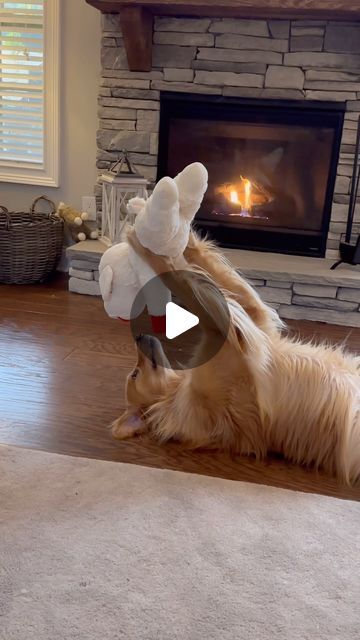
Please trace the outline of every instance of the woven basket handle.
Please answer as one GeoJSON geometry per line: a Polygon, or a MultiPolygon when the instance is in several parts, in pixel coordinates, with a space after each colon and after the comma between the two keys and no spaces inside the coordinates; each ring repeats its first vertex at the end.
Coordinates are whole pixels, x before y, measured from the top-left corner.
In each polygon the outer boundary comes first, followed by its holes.
{"type": "Polygon", "coordinates": [[[51,199],[44,195],[41,196],[37,197],[33,202],[30,209],[30,213],[33,214],[35,213],[36,206],[39,201],[43,200],[47,202],[51,205],[51,210],[48,215],[55,214],[56,210],[56,207],[54,203],[51,199]]]}
{"type": "Polygon", "coordinates": [[[10,230],[11,222],[11,215],[6,206],[0,205],[0,214],[1,212],[4,216],[5,214],[6,220],[5,227],[6,231],[9,231],[10,230]]]}

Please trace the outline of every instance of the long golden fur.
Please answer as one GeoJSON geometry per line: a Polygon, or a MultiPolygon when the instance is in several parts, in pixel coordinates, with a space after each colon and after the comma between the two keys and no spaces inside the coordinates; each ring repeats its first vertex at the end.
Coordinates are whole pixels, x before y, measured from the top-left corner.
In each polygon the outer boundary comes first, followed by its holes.
{"type": "MultiPolygon", "coordinates": [[[[229,265],[221,254],[209,241],[200,240],[193,232],[180,266],[205,274],[225,295],[230,313],[230,329],[211,289],[204,287],[197,289],[184,279],[176,285],[193,296],[188,297],[190,309],[199,316],[205,307],[215,319],[213,326],[205,325],[204,339],[195,352],[193,365],[215,332],[225,332],[223,348],[214,357],[204,364],[182,371],[174,371],[168,367],[160,342],[150,336],[142,336],[136,367],[128,377],[126,388],[127,410],[112,426],[113,437],[122,439],[147,430],[160,441],[175,439],[193,448],[210,447],[263,458],[270,451],[280,452],[290,461],[323,469],[351,485],[360,479],[360,358],[344,352],[343,348],[303,343],[282,335],[282,324],[275,312],[261,300],[256,291],[229,265]],[[142,355],[148,349],[150,357],[142,355]]],[[[133,246],[159,275],[172,270],[176,275],[179,265],[143,249],[134,235],[129,239],[133,246]]]]}

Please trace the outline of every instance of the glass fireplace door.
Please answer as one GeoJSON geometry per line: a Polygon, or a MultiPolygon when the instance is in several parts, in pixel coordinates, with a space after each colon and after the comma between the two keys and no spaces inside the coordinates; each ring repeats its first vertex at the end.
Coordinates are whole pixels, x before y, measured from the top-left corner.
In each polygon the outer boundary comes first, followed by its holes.
{"type": "Polygon", "coordinates": [[[297,253],[321,254],[325,247],[342,125],[342,110],[319,108],[309,105],[307,109],[296,104],[275,105],[273,101],[258,102],[253,105],[216,101],[204,104],[195,99],[194,103],[180,98],[181,104],[166,100],[162,102],[159,169],[160,174],[174,175],[190,162],[199,161],[204,163],[209,173],[209,187],[197,219],[199,224],[227,245],[287,252],[294,246],[297,253]]]}

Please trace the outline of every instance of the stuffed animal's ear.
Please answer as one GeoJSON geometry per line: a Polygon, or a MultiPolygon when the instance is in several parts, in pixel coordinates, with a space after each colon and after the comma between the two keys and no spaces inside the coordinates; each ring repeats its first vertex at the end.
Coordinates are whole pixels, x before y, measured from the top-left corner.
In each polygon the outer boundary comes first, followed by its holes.
{"type": "Polygon", "coordinates": [[[179,208],[178,189],[173,179],[169,177],[164,177],[157,183],[151,196],[146,202],[145,210],[137,216],[135,222],[135,229],[137,238],[142,245],[154,253],[163,254],[167,247],[168,240],[175,237],[180,225],[179,208]]]}
{"type": "Polygon", "coordinates": [[[179,195],[177,186],[174,180],[167,176],[163,178],[156,184],[151,197],[147,202],[149,205],[150,201],[155,209],[159,208],[166,211],[171,208],[178,203],[179,195]]]}
{"type": "Polygon", "coordinates": [[[101,271],[99,277],[99,284],[102,296],[104,301],[109,300],[111,293],[112,289],[113,275],[113,271],[110,265],[106,265],[101,271]]]}
{"type": "Polygon", "coordinates": [[[181,216],[190,222],[191,222],[200,206],[208,185],[208,173],[204,165],[199,162],[195,162],[185,167],[183,171],[176,176],[174,180],[178,188],[179,193],[180,211],[181,216]]]}

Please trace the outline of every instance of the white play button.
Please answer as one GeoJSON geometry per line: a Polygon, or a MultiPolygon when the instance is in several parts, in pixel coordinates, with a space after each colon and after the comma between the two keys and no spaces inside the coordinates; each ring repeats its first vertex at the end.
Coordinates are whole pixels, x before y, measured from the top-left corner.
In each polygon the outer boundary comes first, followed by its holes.
{"type": "Polygon", "coordinates": [[[131,312],[131,331],[137,347],[150,362],[152,367],[158,364],[174,370],[190,369],[205,364],[219,352],[227,338],[227,332],[230,326],[230,316],[228,304],[222,293],[206,275],[192,271],[181,270],[164,273],[160,276],[156,276],[140,289],[133,304],[131,312]],[[160,280],[176,297],[172,303],[169,298],[163,299],[162,305],[157,307],[155,312],[162,315],[152,315],[155,310],[150,308],[144,309],[144,300],[153,302],[156,283],[160,280]],[[206,305],[201,304],[202,310],[199,316],[195,315],[198,308],[189,293],[191,291],[196,292],[203,291],[205,295],[211,296],[211,313],[206,309],[206,305]],[[211,339],[206,340],[204,330],[214,326],[214,313],[222,315],[221,331],[213,331],[211,339]],[[161,351],[163,350],[167,364],[162,365],[161,351]],[[201,343],[202,347],[200,351],[196,351],[195,346],[201,343]],[[180,282],[189,286],[180,287],[180,282]]]}
{"type": "Polygon", "coordinates": [[[173,339],[191,329],[199,324],[199,318],[195,315],[189,312],[183,308],[172,302],[168,302],[166,305],[166,338],[173,339]]]}

